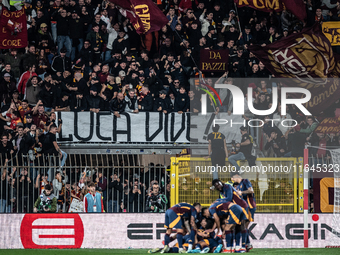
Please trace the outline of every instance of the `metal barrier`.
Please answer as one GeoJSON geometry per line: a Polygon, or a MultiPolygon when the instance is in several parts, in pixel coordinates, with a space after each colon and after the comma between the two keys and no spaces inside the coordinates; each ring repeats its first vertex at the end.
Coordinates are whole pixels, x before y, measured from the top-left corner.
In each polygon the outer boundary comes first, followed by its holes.
{"type": "MultiPolygon", "coordinates": [[[[258,171],[248,172],[244,173],[243,177],[249,179],[253,185],[258,212],[302,212],[303,204],[301,193],[303,193],[303,176],[301,176],[302,162],[302,158],[257,158],[256,165],[258,171]],[[268,172],[270,166],[274,168],[289,169],[288,172],[281,171],[275,172],[268,172]]],[[[212,175],[207,168],[212,165],[210,159],[187,157],[178,157],[176,158],[171,158],[171,205],[181,202],[186,202],[190,203],[199,202],[205,206],[209,206],[213,201],[219,197],[218,192],[209,188],[212,186],[212,175]]],[[[225,182],[230,180],[230,171],[218,173],[218,178],[225,182]]],[[[248,166],[247,161],[239,161],[238,164],[242,167],[248,166]]],[[[227,158],[225,164],[227,170],[230,165],[227,158]]]]}
{"type": "Polygon", "coordinates": [[[87,185],[93,181],[96,185],[97,189],[102,195],[105,212],[126,212],[165,211],[170,205],[170,194],[169,177],[165,166],[170,164],[170,155],[94,154],[68,154],[64,165],[60,158],[53,155],[41,155],[35,158],[31,155],[18,156],[7,161],[4,157],[0,157],[1,178],[0,189],[0,213],[18,212],[16,213],[33,212],[34,203],[41,194],[46,184],[52,184],[54,193],[58,200],[58,212],[82,212],[81,201],[88,192],[87,185]],[[161,202],[157,203],[150,199],[154,184],[158,184],[161,202]],[[73,208],[73,200],[78,205],[73,208]],[[61,173],[61,177],[56,173],[61,173]]]}

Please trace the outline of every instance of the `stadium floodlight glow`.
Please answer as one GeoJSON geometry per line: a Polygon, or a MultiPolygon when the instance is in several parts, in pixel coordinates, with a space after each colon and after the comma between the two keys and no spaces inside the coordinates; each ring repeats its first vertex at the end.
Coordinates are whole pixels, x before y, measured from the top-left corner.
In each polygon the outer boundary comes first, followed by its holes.
{"type": "MultiPolygon", "coordinates": [[[[286,105],[295,105],[304,115],[309,116],[313,115],[302,105],[308,102],[311,98],[311,94],[309,90],[299,87],[281,87],[281,103],[282,115],[286,115],[286,105]],[[288,93],[297,93],[306,95],[304,98],[292,98],[288,99],[287,96],[288,93]]],[[[233,115],[244,115],[244,104],[239,102],[244,102],[244,95],[241,89],[235,85],[225,84],[216,84],[215,88],[224,89],[228,89],[233,97],[233,115]]],[[[252,97],[253,93],[253,88],[248,87],[247,93],[248,93],[247,101],[249,110],[255,115],[261,116],[265,116],[274,113],[277,108],[278,102],[278,88],[273,86],[272,91],[272,108],[265,110],[258,110],[254,108],[253,103],[252,97]]],[[[202,93],[201,98],[201,103],[202,115],[207,115],[207,95],[202,93]]]]}

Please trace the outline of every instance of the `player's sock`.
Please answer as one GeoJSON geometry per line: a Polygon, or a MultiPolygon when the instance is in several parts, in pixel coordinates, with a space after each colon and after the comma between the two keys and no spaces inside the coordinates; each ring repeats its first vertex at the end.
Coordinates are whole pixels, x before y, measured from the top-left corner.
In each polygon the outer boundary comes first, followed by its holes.
{"type": "Polygon", "coordinates": [[[194,230],[193,228],[191,229],[190,238],[188,242],[189,243],[188,247],[188,250],[192,250],[193,242],[194,244],[196,234],[196,230],[194,230]]]}
{"type": "Polygon", "coordinates": [[[250,242],[249,234],[249,230],[247,228],[246,233],[246,244],[249,244],[250,242]]]}
{"type": "MultiPolygon", "coordinates": [[[[236,247],[239,246],[240,246],[241,233],[242,232],[238,230],[234,230],[236,231],[235,238],[236,247]]],[[[243,237],[242,240],[243,242],[243,237]]]]}
{"type": "Polygon", "coordinates": [[[195,248],[197,249],[201,249],[202,248],[200,244],[196,244],[195,248]]]}
{"type": "Polygon", "coordinates": [[[181,233],[177,233],[177,239],[179,248],[183,248],[183,234],[181,233]]]}
{"type": "Polygon", "coordinates": [[[192,228],[190,233],[190,237],[189,244],[193,244],[194,240],[195,241],[196,232],[197,231],[192,228]]]}
{"type": "Polygon", "coordinates": [[[242,246],[244,249],[247,242],[247,230],[243,230],[241,231],[242,239],[242,246]]]}
{"type": "Polygon", "coordinates": [[[225,248],[227,247],[226,240],[224,238],[222,241],[224,249],[225,248]]]}
{"type": "Polygon", "coordinates": [[[165,234],[164,241],[164,245],[168,245],[170,242],[170,235],[169,234],[165,234]]]}
{"type": "Polygon", "coordinates": [[[234,232],[230,231],[225,231],[225,237],[227,245],[227,248],[231,248],[232,246],[232,233],[234,232]]]}

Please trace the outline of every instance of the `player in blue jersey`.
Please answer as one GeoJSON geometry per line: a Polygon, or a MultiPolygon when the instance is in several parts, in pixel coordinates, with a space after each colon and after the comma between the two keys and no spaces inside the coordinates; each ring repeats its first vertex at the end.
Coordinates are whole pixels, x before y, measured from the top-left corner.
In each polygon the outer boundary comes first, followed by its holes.
{"type": "MultiPolygon", "coordinates": [[[[213,217],[215,221],[217,229],[217,236],[220,232],[222,223],[226,223],[225,224],[222,230],[225,234],[227,246],[225,252],[226,253],[232,253],[232,237],[233,231],[237,225],[241,225],[241,230],[244,230],[245,226],[245,220],[247,219],[241,207],[235,203],[222,201],[218,201],[213,204],[208,208],[202,209],[202,215],[208,218],[213,217]]],[[[244,250],[242,253],[246,251],[244,250]]]]}
{"type": "Polygon", "coordinates": [[[188,253],[208,253],[209,251],[213,253],[220,253],[220,252],[222,248],[221,239],[215,234],[214,229],[214,220],[209,218],[203,218],[200,229],[198,229],[197,234],[197,242],[194,250],[188,251],[188,253]]]}
{"type": "Polygon", "coordinates": [[[164,247],[160,253],[166,253],[170,251],[169,242],[170,244],[170,234],[172,233],[172,229],[175,228],[177,233],[177,238],[179,253],[186,253],[186,251],[183,247],[184,220],[184,218],[188,218],[191,226],[191,230],[190,235],[191,242],[188,243],[191,245],[188,250],[192,249],[192,243],[194,242],[197,229],[195,222],[197,215],[201,210],[201,206],[198,202],[193,205],[186,203],[179,203],[168,209],[165,214],[165,228],[167,228],[166,233],[164,239],[164,247]]]}
{"type": "MultiPolygon", "coordinates": [[[[219,191],[220,191],[220,198],[216,201],[232,202],[240,206],[241,207],[244,214],[247,218],[248,221],[249,219],[249,208],[247,203],[236,189],[231,185],[224,183],[218,179],[214,179],[212,183],[214,188],[219,191]]],[[[247,230],[246,229],[240,230],[242,229],[238,226],[235,230],[235,241],[236,245],[235,249],[235,253],[242,253],[246,251],[247,234],[247,230]],[[240,245],[240,240],[242,237],[242,245],[240,245]]]]}
{"type": "Polygon", "coordinates": [[[249,227],[250,222],[254,221],[254,214],[256,210],[256,202],[254,194],[254,191],[251,183],[248,179],[244,179],[238,174],[236,174],[232,176],[232,181],[237,185],[236,189],[239,195],[241,195],[246,202],[247,202],[248,206],[249,213],[248,216],[249,221],[246,222],[247,234],[246,247],[247,251],[248,251],[253,248],[253,247],[250,242],[248,230],[248,225],[249,227]]]}

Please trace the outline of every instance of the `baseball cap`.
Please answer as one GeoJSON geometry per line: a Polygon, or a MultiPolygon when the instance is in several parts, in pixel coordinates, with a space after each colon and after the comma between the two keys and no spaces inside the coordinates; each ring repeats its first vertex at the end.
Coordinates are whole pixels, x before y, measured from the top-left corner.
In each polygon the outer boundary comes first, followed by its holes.
{"type": "Polygon", "coordinates": [[[10,77],[12,76],[8,73],[6,73],[5,72],[4,77],[10,77]]]}
{"type": "Polygon", "coordinates": [[[158,93],[161,94],[167,94],[167,91],[166,90],[162,90],[158,93]]]}
{"type": "Polygon", "coordinates": [[[231,9],[233,10],[230,10],[229,14],[230,13],[232,12],[235,13],[235,10],[231,9]]]}
{"type": "Polygon", "coordinates": [[[60,51],[60,53],[66,53],[67,51],[67,49],[66,48],[62,48],[60,51]]]}
{"type": "Polygon", "coordinates": [[[125,77],[126,75],[125,71],[121,70],[119,73],[119,76],[125,77]]]}
{"type": "Polygon", "coordinates": [[[40,28],[48,27],[47,26],[47,24],[46,23],[42,23],[40,26],[40,28]]]}
{"type": "Polygon", "coordinates": [[[91,86],[90,91],[93,90],[91,91],[97,92],[97,90],[96,86],[91,86]]]}
{"type": "Polygon", "coordinates": [[[32,118],[32,115],[31,114],[27,114],[26,116],[26,120],[28,118],[32,118]]]}

